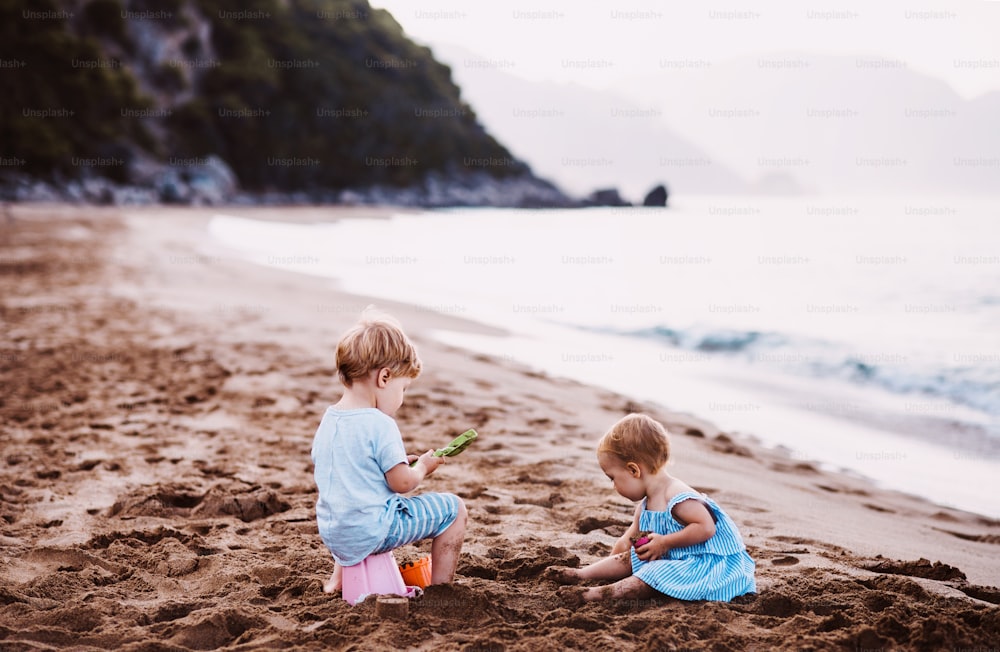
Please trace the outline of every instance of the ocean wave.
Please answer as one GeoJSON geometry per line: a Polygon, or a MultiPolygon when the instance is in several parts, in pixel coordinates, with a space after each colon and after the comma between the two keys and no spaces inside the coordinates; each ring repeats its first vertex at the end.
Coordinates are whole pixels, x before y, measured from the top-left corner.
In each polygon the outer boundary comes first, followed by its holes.
{"type": "MultiPolygon", "coordinates": [[[[934,366],[908,355],[894,354],[866,355],[859,354],[846,344],[769,331],[753,330],[714,329],[706,327],[678,329],[663,324],[647,328],[628,330],[585,328],[592,331],[656,341],[680,350],[741,359],[746,362],[792,374],[823,378],[836,378],[853,384],[877,386],[896,394],[917,395],[979,410],[993,417],[1000,417],[1000,356],[970,357],[961,364],[934,366]]],[[[927,410],[947,414],[947,404],[928,405],[927,410]]]]}
{"type": "MultiPolygon", "coordinates": [[[[834,375],[844,377],[851,382],[874,384],[897,394],[918,395],[940,399],[979,410],[994,417],[1000,417],[1000,368],[987,366],[964,366],[936,367],[911,365],[873,365],[849,359],[836,366],[828,367],[820,365],[814,367],[814,374],[822,376],[834,375]]],[[[936,411],[947,413],[947,409],[939,407],[936,411]]],[[[935,411],[932,405],[927,405],[927,411],[935,411]]]]}
{"type": "Polygon", "coordinates": [[[713,330],[693,329],[683,330],[673,329],[666,326],[655,326],[650,328],[618,333],[632,336],[664,340],[679,348],[708,353],[734,353],[748,351],[755,348],[782,346],[787,340],[779,334],[753,330],[749,331],[731,330],[713,330]]]}

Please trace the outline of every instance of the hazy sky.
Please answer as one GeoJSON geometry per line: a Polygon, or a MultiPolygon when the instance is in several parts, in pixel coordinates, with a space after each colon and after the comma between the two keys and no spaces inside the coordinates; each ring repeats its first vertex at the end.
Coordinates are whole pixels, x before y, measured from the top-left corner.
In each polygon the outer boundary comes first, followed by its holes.
{"type": "Polygon", "coordinates": [[[972,98],[1000,87],[1000,0],[834,2],[791,0],[691,3],[650,0],[516,0],[500,3],[459,0],[372,0],[372,5],[390,10],[409,35],[423,44],[452,43],[469,49],[511,74],[534,80],[572,81],[596,88],[621,88],[628,80],[667,68],[769,53],[789,52],[880,57],[903,63],[910,69],[946,80],[963,97],[972,98]]]}

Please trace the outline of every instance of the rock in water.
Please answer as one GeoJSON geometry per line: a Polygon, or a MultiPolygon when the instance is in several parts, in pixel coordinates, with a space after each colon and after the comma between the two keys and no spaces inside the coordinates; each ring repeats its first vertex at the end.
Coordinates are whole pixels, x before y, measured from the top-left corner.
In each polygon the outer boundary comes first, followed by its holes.
{"type": "Polygon", "coordinates": [[[643,202],[643,206],[666,207],[668,196],[668,192],[665,186],[661,184],[652,189],[645,197],[643,202]]]}
{"type": "Polygon", "coordinates": [[[623,200],[616,188],[602,189],[594,191],[588,198],[588,204],[595,206],[603,206],[618,207],[629,206],[632,204],[623,200]]]}

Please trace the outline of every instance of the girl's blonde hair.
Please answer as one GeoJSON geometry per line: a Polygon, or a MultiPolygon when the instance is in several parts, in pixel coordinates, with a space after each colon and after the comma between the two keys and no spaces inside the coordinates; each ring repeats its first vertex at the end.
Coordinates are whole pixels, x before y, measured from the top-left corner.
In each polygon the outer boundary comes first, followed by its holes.
{"type": "Polygon", "coordinates": [[[667,431],[659,422],[646,415],[633,413],[616,422],[598,443],[597,454],[605,453],[612,454],[621,460],[623,464],[634,462],[643,464],[654,474],[670,459],[670,443],[667,431]]]}
{"type": "Polygon", "coordinates": [[[338,344],[336,354],[336,364],[339,377],[345,386],[350,387],[356,379],[364,377],[373,370],[388,368],[394,377],[405,377],[416,378],[420,373],[422,366],[415,347],[403,331],[399,323],[389,316],[369,310],[363,313],[361,321],[342,336],[338,344]]]}

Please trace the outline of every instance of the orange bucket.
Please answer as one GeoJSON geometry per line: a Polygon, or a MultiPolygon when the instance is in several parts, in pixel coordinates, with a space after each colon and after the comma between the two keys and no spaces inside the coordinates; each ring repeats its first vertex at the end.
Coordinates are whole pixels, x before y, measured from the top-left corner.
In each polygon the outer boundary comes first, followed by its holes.
{"type": "Polygon", "coordinates": [[[431,556],[426,556],[415,562],[406,562],[400,565],[400,570],[404,583],[408,586],[417,586],[421,588],[426,588],[431,582],[431,556]]]}

